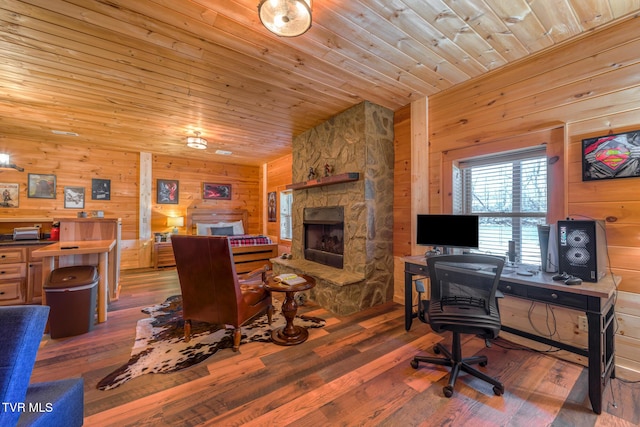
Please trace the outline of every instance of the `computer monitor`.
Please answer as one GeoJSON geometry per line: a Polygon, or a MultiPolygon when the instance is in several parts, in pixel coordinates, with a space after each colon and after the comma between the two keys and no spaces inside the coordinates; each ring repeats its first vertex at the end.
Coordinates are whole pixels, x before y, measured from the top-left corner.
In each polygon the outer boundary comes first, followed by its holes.
{"type": "Polygon", "coordinates": [[[419,245],[439,247],[446,249],[451,248],[476,249],[479,247],[479,217],[475,215],[433,214],[417,214],[417,230],[416,243],[419,245]]]}

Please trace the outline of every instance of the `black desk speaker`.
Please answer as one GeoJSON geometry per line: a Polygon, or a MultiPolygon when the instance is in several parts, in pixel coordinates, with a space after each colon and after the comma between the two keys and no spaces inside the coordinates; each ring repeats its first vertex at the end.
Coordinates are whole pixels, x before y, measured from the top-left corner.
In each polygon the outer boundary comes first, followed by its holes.
{"type": "Polygon", "coordinates": [[[558,246],[559,272],[564,272],[589,282],[596,282],[606,274],[607,253],[604,221],[565,220],[567,221],[558,221],[557,227],[558,231],[558,246]]]}

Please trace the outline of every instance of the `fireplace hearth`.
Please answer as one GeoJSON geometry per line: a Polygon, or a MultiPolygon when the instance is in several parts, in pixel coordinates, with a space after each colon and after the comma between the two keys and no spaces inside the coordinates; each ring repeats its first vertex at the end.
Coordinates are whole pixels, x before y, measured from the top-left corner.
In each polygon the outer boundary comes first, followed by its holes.
{"type": "Polygon", "coordinates": [[[304,236],[304,258],[318,263],[342,269],[344,262],[344,208],[340,206],[336,207],[305,208],[303,214],[304,236]]]}

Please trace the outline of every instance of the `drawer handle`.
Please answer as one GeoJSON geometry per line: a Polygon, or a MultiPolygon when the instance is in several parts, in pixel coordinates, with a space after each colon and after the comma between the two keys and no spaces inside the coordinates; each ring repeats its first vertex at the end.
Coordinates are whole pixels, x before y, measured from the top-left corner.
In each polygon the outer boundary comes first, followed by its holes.
{"type": "Polygon", "coordinates": [[[513,288],[509,285],[507,285],[506,288],[506,290],[511,291],[512,289],[513,288]]]}
{"type": "Polygon", "coordinates": [[[551,296],[553,299],[557,299],[558,297],[559,296],[555,293],[552,293],[551,296]]]}
{"type": "Polygon", "coordinates": [[[0,274],[4,274],[7,272],[4,271],[0,271],[0,274]]]}
{"type": "Polygon", "coordinates": [[[0,258],[4,258],[2,259],[6,258],[6,254],[5,256],[4,254],[0,256],[0,258]]]}
{"type": "Polygon", "coordinates": [[[0,291],[0,295],[4,295],[6,293],[4,291],[0,291]]]}

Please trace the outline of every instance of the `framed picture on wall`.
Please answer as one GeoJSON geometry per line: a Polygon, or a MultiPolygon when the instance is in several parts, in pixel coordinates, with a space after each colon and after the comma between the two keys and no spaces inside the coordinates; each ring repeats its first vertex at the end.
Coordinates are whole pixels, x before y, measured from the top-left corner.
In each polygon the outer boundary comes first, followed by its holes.
{"type": "Polygon", "coordinates": [[[157,204],[178,204],[179,200],[179,180],[173,180],[157,179],[157,204]]]}
{"type": "Polygon", "coordinates": [[[276,192],[269,192],[268,195],[268,222],[276,222],[277,220],[277,209],[276,192]]]}
{"type": "Polygon", "coordinates": [[[110,180],[106,179],[92,179],[92,200],[110,200],[110,180]]]}
{"type": "Polygon", "coordinates": [[[207,183],[203,183],[203,199],[210,200],[231,200],[231,194],[232,196],[231,188],[231,184],[223,184],[207,183]]]}
{"type": "Polygon", "coordinates": [[[28,190],[27,195],[29,198],[33,198],[56,199],[56,176],[52,174],[30,174],[28,176],[28,190]]]}
{"type": "Polygon", "coordinates": [[[5,208],[15,208],[19,207],[19,183],[0,183],[0,192],[1,196],[0,203],[0,207],[5,208]]]}
{"type": "Polygon", "coordinates": [[[636,177],[640,176],[640,130],[635,131],[608,135],[585,139],[582,140],[582,177],[583,181],[636,177]]]}
{"type": "Polygon", "coordinates": [[[75,209],[83,209],[85,205],[85,187],[64,186],[64,208],[75,209]]]}

